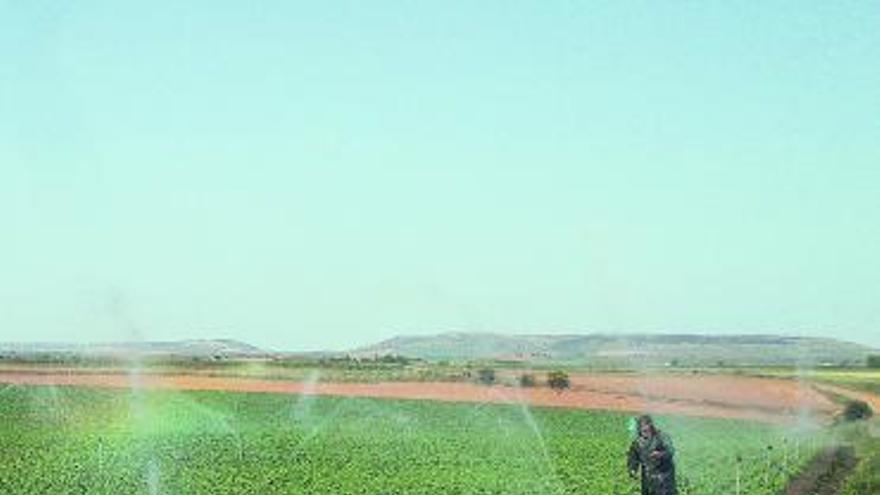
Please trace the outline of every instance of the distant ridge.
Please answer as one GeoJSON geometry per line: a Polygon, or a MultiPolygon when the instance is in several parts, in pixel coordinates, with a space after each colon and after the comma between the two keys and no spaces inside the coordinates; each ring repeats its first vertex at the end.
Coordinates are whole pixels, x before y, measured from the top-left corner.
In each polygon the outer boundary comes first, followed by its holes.
{"type": "Polygon", "coordinates": [[[39,355],[70,355],[108,357],[124,357],[133,355],[146,356],[237,358],[252,358],[268,356],[267,352],[254,346],[233,339],[193,339],[191,340],[168,341],[118,342],[90,343],[0,343],[0,354],[8,357],[13,356],[25,357],[39,355]]]}
{"type": "Polygon", "coordinates": [[[661,334],[509,335],[493,333],[473,333],[452,332],[423,336],[399,336],[352,351],[353,355],[366,357],[392,354],[430,360],[475,360],[556,361],[632,366],[647,365],[814,365],[846,365],[863,364],[868,354],[878,351],[866,346],[836,339],[774,335],[723,335],[661,334]]]}
{"type": "Polygon", "coordinates": [[[62,358],[79,357],[126,359],[133,357],[155,358],[238,359],[264,359],[295,356],[315,359],[346,356],[370,358],[392,355],[436,361],[470,361],[489,360],[543,363],[555,362],[633,368],[644,366],[812,366],[863,365],[869,354],[880,354],[880,350],[839,339],[774,335],[624,334],[513,335],[494,333],[449,332],[431,335],[399,336],[344,353],[338,352],[270,352],[240,341],[229,339],[196,339],[173,341],[82,343],[0,343],[0,359],[62,358]]]}

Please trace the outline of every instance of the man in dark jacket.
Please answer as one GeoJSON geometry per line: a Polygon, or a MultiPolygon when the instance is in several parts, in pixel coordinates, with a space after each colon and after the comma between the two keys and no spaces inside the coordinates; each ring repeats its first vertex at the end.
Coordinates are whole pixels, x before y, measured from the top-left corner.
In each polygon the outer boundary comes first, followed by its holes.
{"type": "Polygon", "coordinates": [[[638,434],[631,444],[628,455],[628,470],[631,476],[635,478],[641,472],[641,495],[678,495],[675,478],[674,449],[671,440],[667,435],[656,428],[651,417],[646,414],[637,418],[637,424],[638,434]]]}

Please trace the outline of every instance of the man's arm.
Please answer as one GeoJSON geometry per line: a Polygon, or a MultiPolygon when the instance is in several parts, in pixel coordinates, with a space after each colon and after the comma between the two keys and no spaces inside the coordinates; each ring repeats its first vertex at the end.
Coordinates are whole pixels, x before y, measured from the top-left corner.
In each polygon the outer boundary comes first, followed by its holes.
{"type": "Polygon", "coordinates": [[[675,450],[672,442],[669,436],[662,432],[659,436],[658,448],[655,451],[651,453],[651,458],[659,460],[667,460],[672,458],[675,454],[675,450]]]}
{"type": "Polygon", "coordinates": [[[635,476],[638,472],[640,465],[640,459],[638,445],[636,441],[633,441],[629,449],[628,454],[628,459],[627,463],[628,471],[631,476],[635,476]]]}

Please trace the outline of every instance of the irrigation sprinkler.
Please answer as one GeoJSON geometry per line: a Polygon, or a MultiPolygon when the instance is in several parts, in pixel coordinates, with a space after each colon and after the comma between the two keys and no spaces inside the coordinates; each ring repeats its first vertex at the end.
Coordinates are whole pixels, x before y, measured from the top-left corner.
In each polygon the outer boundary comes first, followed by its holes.
{"type": "Polygon", "coordinates": [[[788,439],[783,437],[783,472],[786,476],[788,472],[788,455],[789,457],[788,439]]]}
{"type": "Polygon", "coordinates": [[[736,495],[741,495],[741,470],[742,456],[737,454],[736,460],[735,481],[735,486],[736,490],[735,491],[736,495]]]}

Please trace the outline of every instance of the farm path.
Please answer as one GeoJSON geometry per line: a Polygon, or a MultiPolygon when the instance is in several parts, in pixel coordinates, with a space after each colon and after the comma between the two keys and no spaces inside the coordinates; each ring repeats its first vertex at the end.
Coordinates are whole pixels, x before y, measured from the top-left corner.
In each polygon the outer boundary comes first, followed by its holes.
{"type": "Polygon", "coordinates": [[[811,463],[797,476],[791,480],[783,495],[837,495],[847,477],[858,464],[852,447],[843,446],[834,448],[829,448],[815,457],[811,463]]]}

